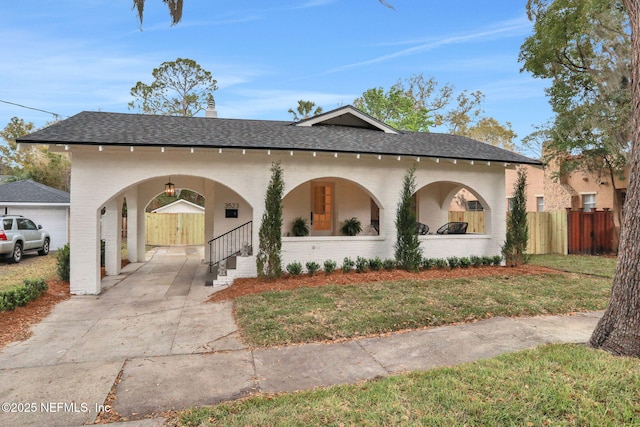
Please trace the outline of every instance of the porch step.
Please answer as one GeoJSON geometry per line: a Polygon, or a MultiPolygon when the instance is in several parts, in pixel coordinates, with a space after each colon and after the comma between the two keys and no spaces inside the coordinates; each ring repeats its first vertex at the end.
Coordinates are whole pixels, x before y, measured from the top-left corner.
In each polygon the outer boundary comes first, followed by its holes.
{"type": "Polygon", "coordinates": [[[227,272],[226,276],[218,276],[218,265],[214,266],[212,272],[208,273],[205,279],[205,286],[222,287],[230,286],[233,282],[235,278],[244,277],[257,277],[255,259],[255,256],[239,257],[234,257],[227,259],[227,272]]]}

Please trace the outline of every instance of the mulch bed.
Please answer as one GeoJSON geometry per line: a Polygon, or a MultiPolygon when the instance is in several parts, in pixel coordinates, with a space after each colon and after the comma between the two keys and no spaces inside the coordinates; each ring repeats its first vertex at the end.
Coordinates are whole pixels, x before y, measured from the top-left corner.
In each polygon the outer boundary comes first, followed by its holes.
{"type": "Polygon", "coordinates": [[[56,304],[70,297],[69,283],[56,280],[47,281],[48,286],[48,290],[35,300],[31,301],[24,306],[15,308],[15,310],[0,312],[0,349],[12,342],[25,340],[31,336],[30,327],[34,324],[39,322],[47,316],[56,304]]]}
{"type": "Polygon", "coordinates": [[[558,271],[544,267],[532,265],[524,265],[519,267],[481,267],[464,269],[460,268],[451,270],[445,269],[439,269],[425,270],[415,273],[399,270],[358,273],[354,272],[344,273],[338,269],[329,275],[320,272],[312,277],[307,275],[287,276],[277,280],[270,280],[255,278],[236,278],[231,286],[212,295],[208,301],[213,302],[231,300],[240,296],[271,291],[291,290],[302,287],[315,287],[334,284],[345,285],[381,281],[442,279],[468,277],[530,275],[558,273],[558,271]]]}

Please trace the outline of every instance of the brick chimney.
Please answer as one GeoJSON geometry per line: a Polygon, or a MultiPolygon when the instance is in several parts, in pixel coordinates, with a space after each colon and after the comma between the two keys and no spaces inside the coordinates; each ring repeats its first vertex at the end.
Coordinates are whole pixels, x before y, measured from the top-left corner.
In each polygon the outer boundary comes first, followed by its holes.
{"type": "Polygon", "coordinates": [[[217,112],[215,109],[215,101],[213,95],[210,94],[208,98],[208,104],[207,108],[205,112],[205,117],[210,118],[217,118],[217,112]]]}

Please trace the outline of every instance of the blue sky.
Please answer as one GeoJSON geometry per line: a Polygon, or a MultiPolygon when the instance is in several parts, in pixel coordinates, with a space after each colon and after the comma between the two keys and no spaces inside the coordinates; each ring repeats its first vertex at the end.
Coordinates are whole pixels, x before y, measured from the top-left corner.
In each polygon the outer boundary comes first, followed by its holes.
{"type": "MultiPolygon", "coordinates": [[[[181,57],[193,59],[215,76],[219,87],[215,94],[219,117],[234,118],[290,120],[289,108],[297,106],[297,99],[310,99],[327,110],[347,104],[371,87],[388,88],[398,80],[418,73],[455,86],[457,90],[482,91],[485,95],[484,112],[502,122],[511,122],[520,139],[533,131],[532,125],[542,124],[553,116],[543,92],[548,83],[521,72],[517,59],[520,46],[532,27],[525,14],[525,0],[470,1],[388,0],[396,10],[385,7],[375,0],[186,0],[182,22],[172,28],[166,7],[161,0],[146,0],[144,23],[140,26],[130,0],[70,0],[44,1],[25,0],[10,2],[3,6],[3,22],[0,30],[0,100],[49,111],[67,117],[82,111],[128,112],[131,88],[137,81],[152,82],[151,71],[163,62],[181,57]]],[[[53,119],[52,115],[0,102],[0,126],[4,127],[14,115],[41,126],[53,119]]]]}

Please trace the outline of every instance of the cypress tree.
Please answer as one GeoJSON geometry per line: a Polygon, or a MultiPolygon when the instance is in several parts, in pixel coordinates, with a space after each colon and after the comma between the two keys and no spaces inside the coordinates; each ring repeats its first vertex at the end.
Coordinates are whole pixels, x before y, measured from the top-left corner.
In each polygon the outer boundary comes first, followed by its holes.
{"type": "Polygon", "coordinates": [[[526,179],[527,177],[525,168],[519,168],[517,172],[517,178],[514,185],[513,202],[507,220],[507,229],[506,240],[502,248],[502,254],[505,260],[506,265],[514,267],[526,263],[528,259],[525,253],[527,246],[529,234],[528,229],[526,207],[526,179]]]}
{"type": "Polygon", "coordinates": [[[257,272],[260,277],[265,277],[270,279],[280,277],[282,272],[281,259],[281,251],[282,243],[281,238],[282,220],[282,200],[284,189],[283,172],[280,162],[272,163],[271,170],[272,174],[265,197],[265,210],[259,232],[259,248],[257,256],[257,272]]]}
{"type": "Polygon", "coordinates": [[[395,257],[399,267],[409,271],[418,271],[422,256],[420,245],[416,231],[416,215],[412,201],[412,197],[416,190],[415,175],[416,167],[414,164],[407,172],[403,181],[403,186],[397,209],[395,224],[397,233],[397,240],[395,246],[395,257]]]}

